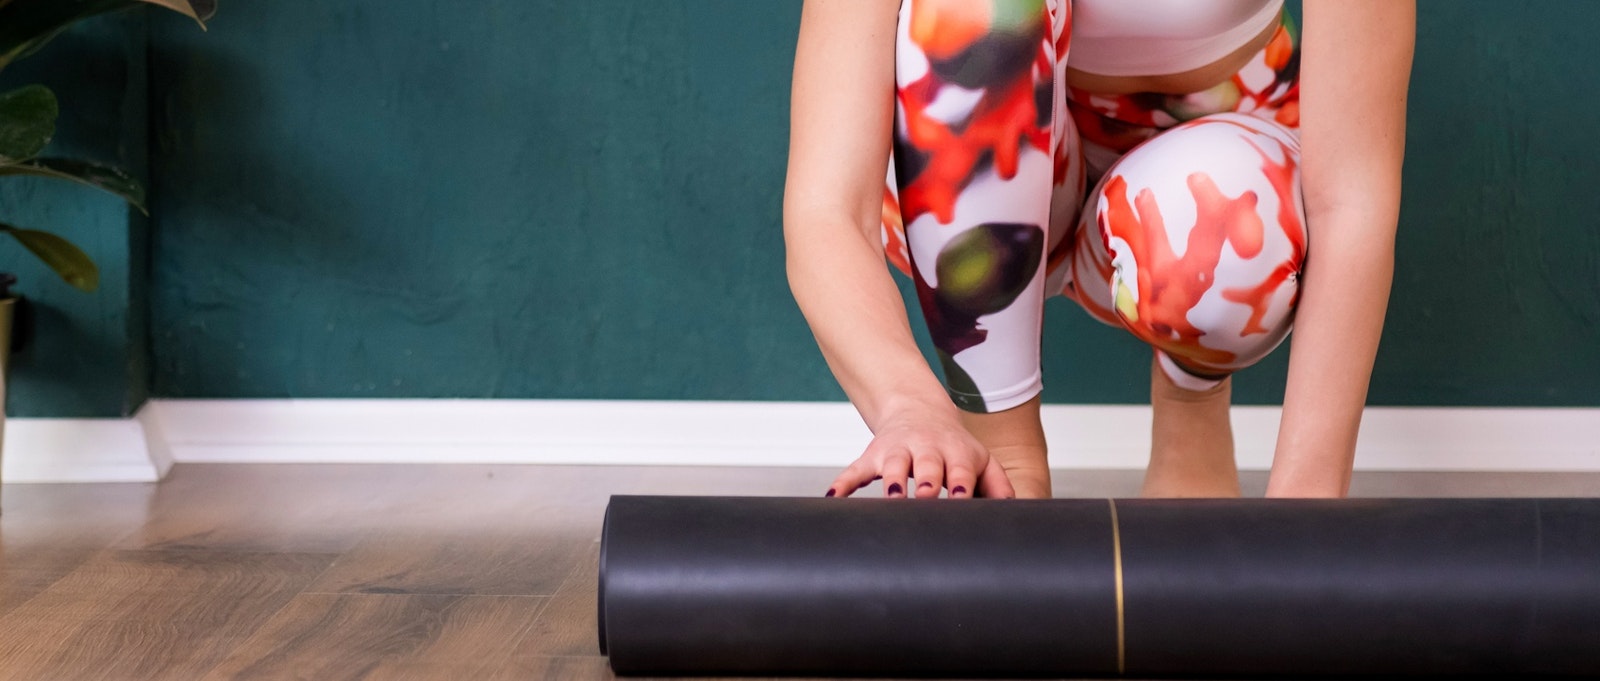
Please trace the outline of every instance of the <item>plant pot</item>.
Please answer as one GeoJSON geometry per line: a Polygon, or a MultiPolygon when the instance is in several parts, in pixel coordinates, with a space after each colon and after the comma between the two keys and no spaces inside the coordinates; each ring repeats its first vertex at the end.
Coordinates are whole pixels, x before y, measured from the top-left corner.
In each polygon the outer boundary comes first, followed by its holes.
{"type": "MultiPolygon", "coordinates": [[[[17,297],[2,297],[0,301],[0,483],[3,483],[4,436],[6,388],[9,364],[9,355],[12,344],[14,312],[17,297]]],[[[0,512],[3,512],[3,498],[0,498],[0,512]]]]}

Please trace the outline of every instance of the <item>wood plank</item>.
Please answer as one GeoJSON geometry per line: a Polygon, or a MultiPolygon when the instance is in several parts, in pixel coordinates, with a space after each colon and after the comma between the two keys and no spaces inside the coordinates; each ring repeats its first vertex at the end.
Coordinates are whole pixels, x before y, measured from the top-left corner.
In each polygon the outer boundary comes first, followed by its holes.
{"type": "Polygon", "coordinates": [[[363,681],[478,681],[488,674],[491,667],[497,668],[505,666],[482,662],[468,663],[423,663],[422,662],[381,662],[362,678],[363,681]]]}
{"type": "Polygon", "coordinates": [[[6,485],[0,500],[4,508],[0,515],[0,616],[30,599],[120,538],[130,533],[144,522],[151,497],[156,493],[156,484],[117,484],[6,485]]]}
{"type": "Polygon", "coordinates": [[[598,534],[605,507],[591,498],[560,497],[561,485],[549,476],[529,475],[527,471],[513,470],[466,478],[456,475],[454,479],[418,486],[406,510],[388,518],[388,527],[359,541],[309,590],[313,592],[370,593],[430,593],[496,595],[553,595],[598,534]]]}
{"type": "Polygon", "coordinates": [[[606,502],[612,493],[710,493],[718,489],[759,493],[827,486],[804,478],[818,475],[810,468],[798,483],[792,470],[723,468],[689,469],[559,466],[551,467],[448,467],[424,484],[417,485],[406,508],[388,516],[389,528],[356,544],[309,590],[315,592],[372,593],[435,593],[552,595],[599,535],[606,502]]]}
{"type": "Polygon", "coordinates": [[[111,484],[50,484],[6,485],[0,501],[0,543],[8,553],[15,555],[37,548],[54,550],[71,549],[101,550],[146,522],[149,505],[159,489],[154,483],[111,484]]]}
{"type": "Polygon", "coordinates": [[[116,544],[116,548],[169,550],[212,549],[235,551],[340,552],[355,544],[360,538],[387,525],[389,513],[404,505],[410,489],[421,482],[426,472],[410,467],[211,465],[193,466],[177,465],[152,502],[148,521],[137,531],[116,544]]]}
{"type": "Polygon", "coordinates": [[[549,657],[599,656],[597,624],[597,605],[599,544],[596,540],[589,547],[544,611],[518,645],[513,655],[520,658],[549,657]]]}
{"type": "Polygon", "coordinates": [[[1511,472],[1507,473],[1454,472],[1356,472],[1352,478],[1351,495],[1364,497],[1600,497],[1600,474],[1588,473],[1511,472]]]}
{"type": "Polygon", "coordinates": [[[26,602],[80,566],[97,552],[84,549],[35,549],[25,552],[9,551],[0,543],[0,616],[26,602]]]}
{"type": "MultiPolygon", "coordinates": [[[[632,681],[740,681],[741,677],[660,677],[638,676],[618,677],[613,674],[605,658],[590,656],[537,656],[516,658],[496,667],[490,666],[491,674],[482,678],[486,681],[525,681],[531,679],[554,679],[580,681],[609,681],[620,678],[632,681]]],[[[849,677],[806,678],[802,677],[782,677],[789,681],[869,681],[865,679],[853,680],[849,677]]],[[[870,681],[895,681],[891,678],[877,678],[870,681]]]]}
{"type": "MultiPolygon", "coordinates": [[[[531,679],[559,679],[563,681],[609,681],[617,678],[611,671],[605,658],[588,656],[570,657],[524,657],[507,661],[496,668],[492,667],[488,676],[483,677],[484,681],[525,681],[531,679]]],[[[627,677],[632,681],[645,681],[638,677],[627,677]]],[[[734,679],[725,679],[722,681],[737,681],[734,679]]]]}
{"type": "Polygon", "coordinates": [[[330,563],[332,556],[324,554],[246,554],[215,552],[152,552],[104,551],[0,618],[0,679],[49,679],[104,678],[113,671],[117,679],[158,679],[199,678],[240,641],[269,618],[330,563]]]}
{"type": "MultiPolygon", "coordinates": [[[[1138,496],[1143,480],[1143,471],[1117,470],[1052,470],[1052,495],[1057,498],[1126,498],[1138,496]]],[[[1241,483],[1248,490],[1253,481],[1248,473],[1241,475],[1241,483]]],[[[1265,489],[1264,477],[1259,486],[1265,489]]]]}
{"type": "Polygon", "coordinates": [[[535,528],[519,533],[496,527],[494,531],[457,535],[425,534],[410,532],[391,532],[362,542],[346,554],[307,591],[311,592],[403,594],[553,595],[582,556],[592,539],[562,533],[553,528],[535,528]]]}
{"type": "Polygon", "coordinates": [[[301,594],[209,674],[206,679],[265,679],[302,678],[329,681],[413,677],[449,673],[431,678],[478,678],[480,668],[505,659],[548,600],[538,597],[429,595],[301,594]]]}
{"type": "Polygon", "coordinates": [[[114,546],[121,549],[218,549],[240,551],[341,552],[384,532],[415,533],[478,531],[503,527],[522,528],[550,513],[584,532],[597,532],[610,494],[794,494],[819,495],[833,475],[821,469],[467,465],[307,465],[187,464],[177,466],[151,502],[148,522],[114,546]]]}

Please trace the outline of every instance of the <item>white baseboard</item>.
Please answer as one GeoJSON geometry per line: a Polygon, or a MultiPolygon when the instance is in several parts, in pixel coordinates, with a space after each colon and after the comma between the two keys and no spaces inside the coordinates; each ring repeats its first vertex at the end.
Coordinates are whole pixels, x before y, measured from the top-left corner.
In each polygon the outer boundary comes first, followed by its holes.
{"type": "MultiPolygon", "coordinates": [[[[871,437],[848,403],[478,400],[283,400],[199,401],[165,400],[151,403],[142,416],[162,430],[173,459],[179,462],[377,462],[842,466],[854,459],[871,437]]],[[[1361,470],[1600,471],[1600,409],[1371,408],[1366,412],[1356,464],[1361,470]]],[[[1044,420],[1055,466],[1065,468],[1143,468],[1150,443],[1148,406],[1046,405],[1044,420]]],[[[1233,414],[1241,468],[1269,468],[1280,410],[1275,407],[1237,407],[1233,414]]]]}
{"type": "MultiPolygon", "coordinates": [[[[7,426],[4,481],[147,481],[159,478],[175,462],[240,463],[451,463],[841,466],[854,459],[871,437],[850,406],[843,403],[488,400],[154,400],[133,420],[13,419],[7,426]]],[[[1379,408],[1366,411],[1356,463],[1357,470],[1476,471],[1600,471],[1600,409],[1379,408]]],[[[1149,408],[1137,406],[1046,405],[1043,416],[1056,468],[1135,469],[1145,466],[1149,442],[1149,408]]],[[[1248,471],[1270,468],[1279,412],[1277,407],[1236,407],[1233,414],[1240,467],[1248,471]]]]}
{"type": "Polygon", "coordinates": [[[140,416],[160,426],[176,462],[483,463],[691,465],[833,465],[843,456],[854,457],[870,434],[847,404],[656,401],[459,400],[163,400],[149,404],[140,416]]]}
{"type": "Polygon", "coordinates": [[[61,482],[155,482],[164,475],[165,470],[157,468],[150,455],[143,426],[137,419],[63,419],[18,418],[5,420],[3,448],[0,452],[0,481],[8,483],[61,482]]]}

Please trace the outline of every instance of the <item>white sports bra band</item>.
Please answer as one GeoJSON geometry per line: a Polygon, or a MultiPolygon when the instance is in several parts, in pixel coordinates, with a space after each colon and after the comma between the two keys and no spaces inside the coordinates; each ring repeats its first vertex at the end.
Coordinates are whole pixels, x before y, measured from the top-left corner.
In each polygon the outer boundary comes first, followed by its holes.
{"type": "Polygon", "coordinates": [[[1067,66],[1084,72],[1108,76],[1156,76],[1185,72],[1211,64],[1240,48],[1279,20],[1283,0],[1074,0],[1072,6],[1072,34],[1067,66]]]}

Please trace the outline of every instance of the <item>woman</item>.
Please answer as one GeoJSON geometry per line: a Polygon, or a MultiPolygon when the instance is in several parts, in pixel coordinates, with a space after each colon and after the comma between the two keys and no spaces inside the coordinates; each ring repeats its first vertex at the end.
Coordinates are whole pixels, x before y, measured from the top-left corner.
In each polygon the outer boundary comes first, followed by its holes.
{"type": "Polygon", "coordinates": [[[881,477],[888,497],[1049,497],[1051,489],[1039,408],[1039,336],[1043,299],[1059,293],[1152,345],[1153,449],[1142,492],[1147,496],[1239,496],[1228,413],[1230,374],[1259,360],[1297,325],[1268,496],[1337,497],[1347,494],[1357,434],[1392,277],[1415,7],[1409,0],[1305,0],[1303,37],[1271,0],[806,0],[796,58],[785,223],[789,282],[830,367],[875,436],[865,452],[834,481],[826,495],[845,496],[881,477]],[[916,279],[922,311],[944,366],[944,387],[922,359],[884,258],[916,279]]]}

